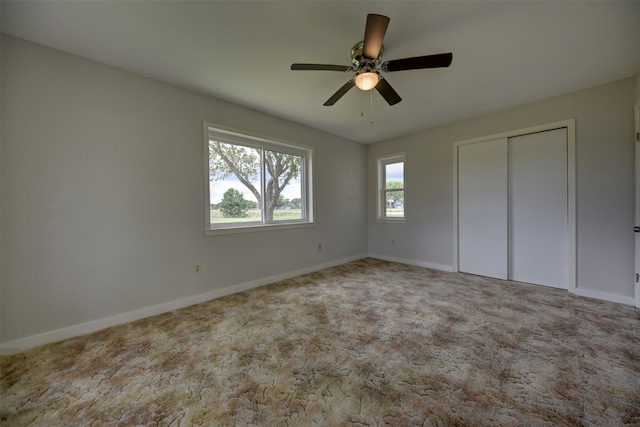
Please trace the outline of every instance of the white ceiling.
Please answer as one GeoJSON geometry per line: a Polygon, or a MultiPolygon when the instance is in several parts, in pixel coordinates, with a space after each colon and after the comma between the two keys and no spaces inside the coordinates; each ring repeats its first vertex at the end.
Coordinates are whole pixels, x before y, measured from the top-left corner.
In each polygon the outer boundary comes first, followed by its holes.
{"type": "Polygon", "coordinates": [[[1,6],[3,32],[213,96],[364,143],[372,143],[545,98],[633,76],[640,71],[640,1],[409,1],[55,1],[2,1],[1,6]],[[349,49],[363,38],[366,13],[378,13],[391,17],[384,43],[386,60],[453,51],[453,63],[449,68],[395,72],[384,75],[404,101],[391,107],[374,91],[372,112],[370,95],[354,88],[331,108],[321,104],[351,77],[346,73],[322,71],[290,71],[291,62],[350,65],[349,49]]]}

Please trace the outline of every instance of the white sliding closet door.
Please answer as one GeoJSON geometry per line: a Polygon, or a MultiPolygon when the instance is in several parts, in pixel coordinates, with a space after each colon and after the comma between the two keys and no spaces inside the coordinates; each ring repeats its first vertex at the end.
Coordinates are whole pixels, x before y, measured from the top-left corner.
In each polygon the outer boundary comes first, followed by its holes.
{"type": "Polygon", "coordinates": [[[509,138],[509,264],[508,279],[512,280],[568,289],[568,258],[567,223],[568,219],[567,176],[567,130],[564,128],[509,138]]]}
{"type": "Polygon", "coordinates": [[[458,151],[458,183],[459,271],[496,278],[507,279],[507,219],[508,211],[507,204],[508,188],[507,179],[508,175],[507,138],[498,140],[459,146],[458,151]]]}

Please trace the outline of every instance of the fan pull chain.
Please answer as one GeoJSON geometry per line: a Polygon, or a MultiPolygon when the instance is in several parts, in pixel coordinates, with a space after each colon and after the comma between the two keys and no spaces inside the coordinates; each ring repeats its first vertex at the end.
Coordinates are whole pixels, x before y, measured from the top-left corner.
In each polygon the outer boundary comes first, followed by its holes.
{"type": "Polygon", "coordinates": [[[371,119],[370,120],[370,124],[372,125],[374,124],[373,115],[373,90],[370,90],[370,115],[371,119]]]}
{"type": "MultiPolygon", "coordinates": [[[[369,90],[370,96],[370,124],[372,125],[374,124],[373,115],[373,90],[369,90]]],[[[364,91],[361,91],[361,117],[364,117],[364,91]]]]}

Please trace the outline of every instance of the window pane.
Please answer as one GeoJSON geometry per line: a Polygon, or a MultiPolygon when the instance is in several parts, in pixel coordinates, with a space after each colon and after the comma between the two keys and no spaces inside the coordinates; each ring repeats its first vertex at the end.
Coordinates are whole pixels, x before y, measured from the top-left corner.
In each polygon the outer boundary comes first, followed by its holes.
{"type": "Polygon", "coordinates": [[[265,179],[266,183],[265,196],[266,203],[265,216],[265,222],[291,221],[300,220],[305,217],[303,210],[303,196],[301,179],[304,162],[302,156],[294,155],[275,151],[265,150],[265,179]]]}
{"type": "Polygon", "coordinates": [[[385,208],[385,217],[393,217],[400,218],[404,217],[404,191],[386,191],[385,194],[386,205],[385,208]]]}
{"type": "Polygon", "coordinates": [[[311,197],[306,191],[312,180],[310,174],[313,150],[309,147],[287,144],[205,126],[205,145],[209,155],[209,168],[206,172],[209,205],[206,211],[208,224],[205,234],[209,235],[248,232],[263,226],[296,226],[313,222],[313,207],[311,197]]]}
{"type": "Polygon", "coordinates": [[[400,162],[396,163],[385,164],[385,189],[404,188],[404,162],[400,162]]]}
{"type": "Polygon", "coordinates": [[[262,222],[261,205],[261,149],[209,140],[209,158],[210,224],[220,224],[262,222]]]}
{"type": "Polygon", "coordinates": [[[377,217],[379,220],[404,221],[405,217],[405,164],[406,160],[405,153],[399,153],[377,158],[378,187],[377,198],[377,217]]]}

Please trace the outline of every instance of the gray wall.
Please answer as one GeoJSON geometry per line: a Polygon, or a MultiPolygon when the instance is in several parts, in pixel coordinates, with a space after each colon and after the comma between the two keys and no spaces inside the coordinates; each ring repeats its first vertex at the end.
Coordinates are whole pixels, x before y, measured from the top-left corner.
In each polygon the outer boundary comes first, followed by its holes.
{"type": "Polygon", "coordinates": [[[369,254],[445,269],[451,268],[453,231],[452,144],[458,141],[575,117],[577,129],[578,288],[614,295],[633,296],[633,106],[635,97],[634,78],[468,120],[367,147],[261,113],[5,35],[2,40],[2,90],[1,203],[0,342],[36,342],[61,337],[51,331],[83,332],[77,325],[100,326],[153,312],[155,308],[263,280],[311,270],[369,254]],[[317,226],[311,228],[209,237],[204,236],[203,120],[286,140],[297,141],[315,147],[315,186],[317,226]],[[407,155],[407,222],[402,224],[379,223],[375,219],[375,156],[405,151],[407,155]],[[191,273],[194,262],[203,265],[201,275],[191,273]],[[34,341],[27,338],[44,334],[34,341]]]}
{"type": "Polygon", "coordinates": [[[624,80],[440,127],[416,134],[367,146],[369,253],[391,259],[396,259],[438,268],[451,269],[453,262],[453,146],[455,142],[572,118],[576,119],[577,214],[577,287],[583,290],[629,298],[633,296],[633,272],[634,172],[633,109],[635,93],[635,77],[624,80]],[[402,151],[407,153],[406,176],[406,223],[392,224],[376,221],[375,212],[376,195],[375,157],[402,151]]]}
{"type": "Polygon", "coordinates": [[[2,203],[1,342],[5,343],[130,312],[148,314],[146,308],[233,286],[365,256],[367,251],[365,146],[189,91],[8,36],[2,38],[2,203]],[[317,226],[309,228],[204,237],[203,120],[315,147],[315,194],[317,226]],[[193,275],[193,263],[201,263],[202,274],[193,275]]]}

